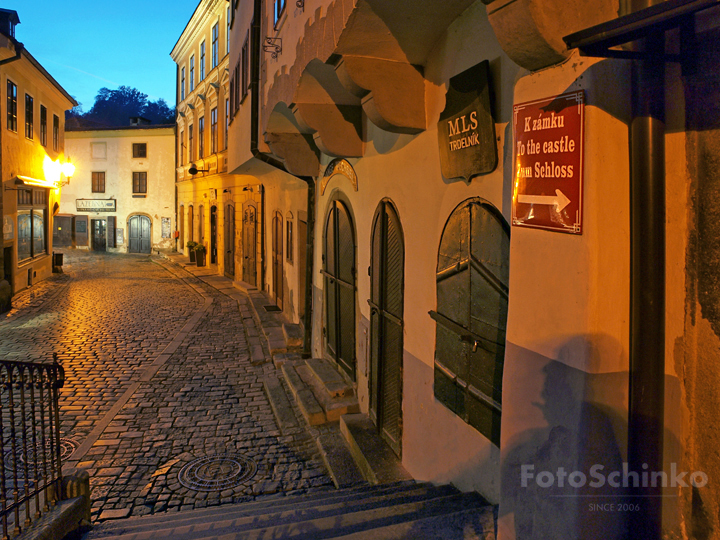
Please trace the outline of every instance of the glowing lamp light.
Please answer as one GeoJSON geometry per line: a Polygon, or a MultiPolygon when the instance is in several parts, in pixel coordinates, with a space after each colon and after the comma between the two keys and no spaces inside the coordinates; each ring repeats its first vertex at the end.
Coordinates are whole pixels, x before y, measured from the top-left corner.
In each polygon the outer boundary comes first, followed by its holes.
{"type": "Polygon", "coordinates": [[[62,171],[62,168],[59,161],[53,161],[50,157],[46,155],[43,162],[43,168],[44,176],[46,181],[51,184],[56,185],[60,184],[60,179],[62,171]]]}
{"type": "Polygon", "coordinates": [[[62,165],[62,174],[68,178],[70,178],[74,175],[75,171],[75,167],[71,162],[67,162],[62,165]]]}

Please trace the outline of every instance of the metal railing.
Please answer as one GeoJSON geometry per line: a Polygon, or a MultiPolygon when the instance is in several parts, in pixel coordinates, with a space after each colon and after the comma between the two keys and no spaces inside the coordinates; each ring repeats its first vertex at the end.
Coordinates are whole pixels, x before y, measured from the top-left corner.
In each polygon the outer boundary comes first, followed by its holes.
{"type": "Polygon", "coordinates": [[[59,400],[58,391],[64,384],[64,370],[58,361],[57,354],[53,354],[53,363],[32,363],[0,360],[0,519],[2,523],[2,540],[15,536],[55,505],[61,496],[62,482],[62,470],[60,440],[59,400]]]}

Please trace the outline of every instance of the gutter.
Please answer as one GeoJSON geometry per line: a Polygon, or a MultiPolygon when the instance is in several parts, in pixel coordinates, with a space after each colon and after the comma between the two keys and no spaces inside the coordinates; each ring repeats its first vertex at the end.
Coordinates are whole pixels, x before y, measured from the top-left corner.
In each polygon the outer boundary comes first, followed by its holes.
{"type": "MultiPolygon", "coordinates": [[[[253,157],[271,166],[295,177],[307,184],[307,220],[305,293],[303,355],[306,359],[311,357],[312,323],[312,301],[314,258],[315,200],[315,178],[308,176],[297,176],[287,170],[284,163],[264,153],[259,150],[259,114],[260,70],[261,30],[262,0],[254,0],[253,20],[251,27],[251,50],[255,52],[251,57],[251,142],[250,147],[253,157]]],[[[261,268],[263,287],[265,282],[265,204],[263,187],[262,214],[262,248],[261,252],[262,264],[261,268]]]]}

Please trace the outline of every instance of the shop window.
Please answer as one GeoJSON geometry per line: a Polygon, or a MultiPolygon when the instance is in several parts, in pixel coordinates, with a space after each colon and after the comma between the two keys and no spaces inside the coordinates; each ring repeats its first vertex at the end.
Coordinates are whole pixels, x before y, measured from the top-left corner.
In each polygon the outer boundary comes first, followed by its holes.
{"type": "Polygon", "coordinates": [[[92,182],[92,193],[105,193],[105,172],[91,172],[92,182]]]}
{"type": "Polygon", "coordinates": [[[509,226],[498,211],[490,204],[479,199],[470,199],[457,207],[447,221],[440,243],[436,275],[437,291],[437,311],[431,311],[430,315],[436,322],[436,343],[434,381],[434,395],[443,404],[495,444],[499,446],[503,371],[508,298],[509,268],[509,226]]]}
{"type": "Polygon", "coordinates": [[[12,81],[8,80],[7,83],[7,129],[14,132],[17,132],[17,86],[12,81]]]}
{"type": "Polygon", "coordinates": [[[147,143],[132,143],[132,150],[133,158],[147,158],[147,143]]]}
{"type": "Polygon", "coordinates": [[[144,196],[147,192],[147,172],[133,172],[133,195],[139,195],[144,196]]]}
{"type": "Polygon", "coordinates": [[[33,190],[18,190],[17,235],[18,262],[47,254],[46,237],[46,222],[48,194],[47,189],[37,189],[33,190]]]}

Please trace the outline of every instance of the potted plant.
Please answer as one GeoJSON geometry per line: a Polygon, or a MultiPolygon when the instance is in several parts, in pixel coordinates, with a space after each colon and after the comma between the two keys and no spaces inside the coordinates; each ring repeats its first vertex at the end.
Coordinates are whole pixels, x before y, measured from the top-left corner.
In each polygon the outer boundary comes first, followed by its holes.
{"type": "Polygon", "coordinates": [[[203,244],[197,244],[194,248],[195,255],[196,261],[198,267],[205,266],[205,262],[206,248],[203,244]]]}
{"type": "Polygon", "coordinates": [[[191,264],[196,262],[196,257],[195,248],[198,244],[196,242],[192,241],[188,241],[186,244],[187,249],[191,264]]]}

